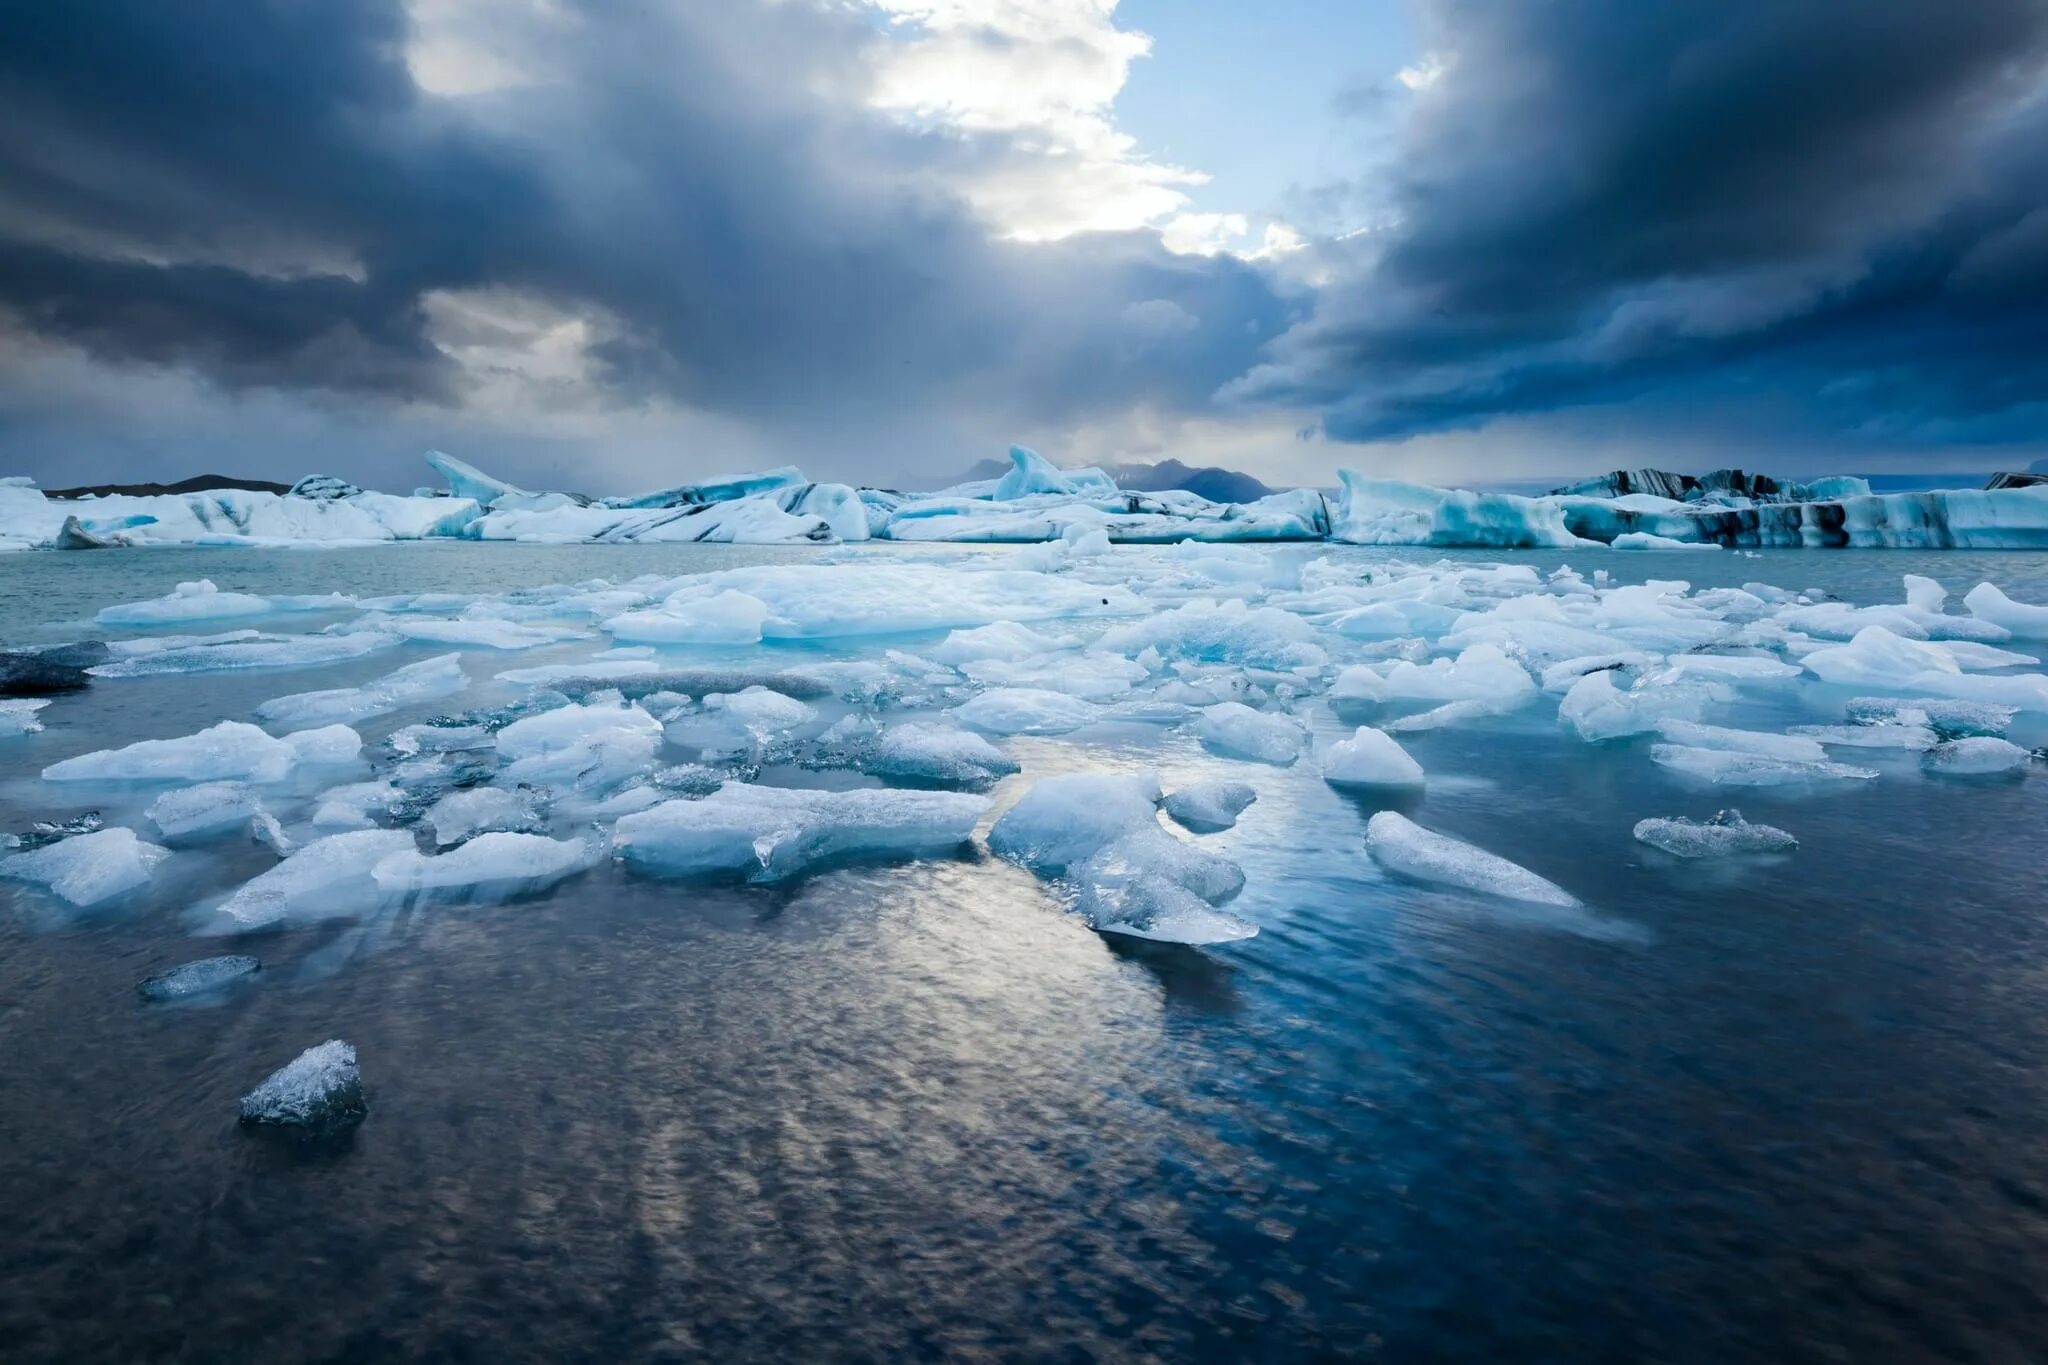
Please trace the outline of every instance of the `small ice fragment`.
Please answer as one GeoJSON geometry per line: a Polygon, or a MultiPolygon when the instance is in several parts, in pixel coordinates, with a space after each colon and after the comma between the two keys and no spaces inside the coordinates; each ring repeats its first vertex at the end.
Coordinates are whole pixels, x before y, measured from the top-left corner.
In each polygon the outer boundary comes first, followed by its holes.
{"type": "Polygon", "coordinates": [[[154,1001],[177,1000],[208,992],[257,972],[261,964],[256,957],[244,955],[224,955],[189,962],[137,982],[136,990],[143,998],[154,1001]]]}
{"type": "Polygon", "coordinates": [[[156,866],[169,856],[169,850],[140,840],[132,830],[116,827],[82,834],[33,850],[0,857],[0,876],[38,884],[75,906],[88,907],[145,884],[156,866]]]}
{"type": "Polygon", "coordinates": [[[1366,848],[1375,861],[1393,872],[1422,881],[1438,883],[1505,898],[1573,908],[1581,903],[1557,885],[1510,861],[1453,838],[1424,829],[1397,812],[1383,811],[1374,814],[1367,826],[1366,848]]]}
{"type": "Polygon", "coordinates": [[[1797,838],[1778,828],[1746,822],[1737,810],[1727,808],[1703,823],[1684,818],[1655,818],[1642,820],[1634,827],[1633,836],[1640,841],[1679,857],[1692,858],[1714,857],[1748,853],[1776,853],[1793,851],[1798,845],[1797,838]]]}
{"type": "Polygon", "coordinates": [[[2029,750],[2001,738],[1979,736],[1956,739],[1939,744],[1924,755],[1923,765],[1930,771],[1954,775],[1979,775],[2006,772],[2026,766],[2035,757],[2029,750]]]}
{"type": "Polygon", "coordinates": [[[8,738],[40,732],[44,727],[36,714],[50,703],[44,699],[20,699],[16,700],[0,700],[0,738],[8,738]]]}
{"type": "Polygon", "coordinates": [[[440,797],[425,815],[426,822],[434,831],[436,844],[441,847],[457,845],[479,834],[492,832],[539,833],[546,827],[540,795],[532,788],[523,786],[513,789],[481,787],[452,791],[440,797]]]}
{"type": "Polygon", "coordinates": [[[167,839],[209,834],[242,824],[258,812],[258,802],[249,787],[240,782],[220,781],[163,792],[148,806],[147,816],[167,839]]]}
{"type": "Polygon", "coordinates": [[[1822,760],[1791,759],[1737,751],[1659,742],[1651,747],[1652,762],[1679,772],[1727,786],[1772,786],[1811,780],[1870,780],[1880,775],[1874,770],[1822,760]]]}
{"type": "Polygon", "coordinates": [[[1232,781],[1210,780],[1184,785],[1167,794],[1163,804],[1168,815],[1189,830],[1197,832],[1215,832],[1234,827],[1239,817],[1258,797],[1251,784],[1232,781]]]}
{"type": "Polygon", "coordinates": [[[319,1134],[337,1133],[358,1124],[368,1115],[355,1048],[341,1040],[330,1040],[309,1049],[272,1074],[240,1100],[239,1115],[244,1124],[282,1126],[319,1134]]]}
{"type": "Polygon", "coordinates": [[[1351,739],[1336,743],[1325,752],[1322,768],[1325,781],[1339,787],[1396,788],[1422,787],[1426,779],[1422,766],[1394,740],[1375,727],[1360,725],[1351,739]]]}
{"type": "Polygon", "coordinates": [[[105,826],[100,811],[91,810],[66,820],[45,820],[33,822],[29,833],[15,841],[22,848],[39,848],[77,835],[95,832],[105,826]]]}
{"type": "Polygon", "coordinates": [[[1846,704],[1846,714],[1853,724],[1861,726],[1886,724],[1925,725],[1947,738],[1981,735],[2004,736],[2019,709],[2009,705],[1942,698],[1880,698],[1864,697],[1853,699],[1846,704]]]}
{"type": "Polygon", "coordinates": [[[289,857],[296,849],[297,845],[284,831],[279,821],[268,812],[258,811],[251,819],[249,830],[252,841],[271,850],[280,858],[289,857]]]}
{"type": "Polygon", "coordinates": [[[1931,748],[1940,741],[1939,735],[1927,725],[1890,723],[1886,724],[1824,725],[1791,726],[1789,734],[1813,739],[1826,746],[1919,751],[1931,748]]]}
{"type": "Polygon", "coordinates": [[[360,687],[310,691],[278,698],[260,705],[255,713],[264,722],[275,725],[310,726],[328,722],[353,722],[381,715],[408,705],[445,696],[461,690],[468,684],[458,654],[450,653],[406,666],[360,687]]]}
{"type": "Polygon", "coordinates": [[[985,782],[1017,772],[1020,766],[978,733],[939,724],[906,723],[892,727],[879,738],[866,765],[868,771],[880,776],[939,782],[985,782]]]}
{"type": "Polygon", "coordinates": [[[1307,738],[1299,723],[1285,716],[1264,713],[1237,701],[1220,703],[1203,708],[1194,729],[1205,746],[1218,754],[1286,767],[1296,761],[1307,738]]]}
{"type": "Polygon", "coordinates": [[[1066,733],[1091,723],[1100,717],[1099,709],[1087,701],[1058,692],[1033,688],[999,688],[986,691],[953,710],[952,716],[962,724],[987,733],[1001,735],[1023,734],[1044,735],[1066,733]]]}

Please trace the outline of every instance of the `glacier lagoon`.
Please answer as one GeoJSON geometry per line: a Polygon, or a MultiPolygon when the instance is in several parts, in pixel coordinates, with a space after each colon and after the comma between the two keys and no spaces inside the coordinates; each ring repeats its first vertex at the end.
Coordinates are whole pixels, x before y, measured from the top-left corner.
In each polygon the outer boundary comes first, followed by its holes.
{"type": "Polygon", "coordinates": [[[1307,545],[1206,548],[421,544],[302,553],[196,548],[10,557],[0,564],[0,635],[11,649],[100,637],[121,643],[85,690],[52,696],[0,750],[0,831],[101,820],[33,851],[134,831],[87,871],[88,905],[24,876],[0,881],[0,1000],[5,1002],[0,1334],[11,1359],[465,1353],[554,1359],[749,1353],[811,1359],[1023,1354],[1730,1359],[2010,1354],[2043,1328],[2041,899],[2048,793],[2037,763],[1960,773],[1934,756],[1988,725],[2023,753],[2048,742],[2036,678],[2048,643],[2022,609],[2048,602],[2048,562],[2024,552],[1447,551],[1307,545]],[[899,841],[883,859],[821,798],[704,823],[654,865],[615,855],[616,830],[733,782],[813,793],[905,792],[987,802],[959,840],[952,809],[869,812],[899,841]],[[339,1139],[299,1144],[237,1127],[239,1097],[330,1038],[356,1049],[369,1116],[339,1139]],[[1707,820],[1726,807],[1798,839],[1794,852],[1683,859],[1633,837],[1645,818],[1707,820]],[[137,998],[146,977],[231,952],[263,966],[174,1003],[137,998]],[[1566,893],[1517,899],[1514,872],[1431,842],[1367,852],[1367,824],[1386,811],[1566,893]],[[1203,782],[1255,789],[1226,828],[1147,813],[1203,782]],[[1095,774],[1099,783],[996,836],[1006,810],[1050,779],[1095,774]],[[106,773],[185,764],[190,782],[40,776],[89,753],[106,773]],[[1325,779],[1324,760],[1369,725],[1421,767],[1418,786],[1379,742],[1325,779]],[[355,849],[288,880],[272,875],[338,837],[355,849]],[[265,731],[137,754],[227,723],[265,731]],[[1205,947],[1119,932],[1194,927],[1205,947]],[[249,836],[257,806],[293,854],[249,836]],[[342,723],[361,747],[301,738],[342,723]]]}

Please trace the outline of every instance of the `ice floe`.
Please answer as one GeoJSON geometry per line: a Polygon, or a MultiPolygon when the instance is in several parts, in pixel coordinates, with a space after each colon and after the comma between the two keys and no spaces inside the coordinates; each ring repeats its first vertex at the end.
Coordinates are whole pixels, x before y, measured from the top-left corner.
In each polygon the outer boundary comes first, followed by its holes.
{"type": "Polygon", "coordinates": [[[1367,823],[1366,848],[1374,860],[1389,870],[1419,881],[1441,884],[1499,897],[1563,907],[1577,907],[1581,902],[1562,888],[1515,863],[1451,837],[1422,828],[1396,811],[1379,811],[1367,823]]]}
{"type": "Polygon", "coordinates": [[[1725,809],[1703,823],[1686,818],[1650,818],[1639,822],[1633,829],[1633,838],[1670,854],[1685,858],[1722,857],[1741,854],[1789,853],[1799,845],[1796,838],[1782,829],[1746,821],[1736,809],[1725,809]]]}
{"type": "Polygon", "coordinates": [[[405,706],[452,695],[468,685],[458,654],[451,653],[408,665],[360,687],[311,691],[277,698],[259,705],[256,715],[267,724],[303,727],[332,722],[353,722],[382,715],[405,706]]]}
{"type": "Polygon", "coordinates": [[[1242,813],[1257,800],[1257,792],[1249,783],[1221,780],[1210,780],[1183,785],[1166,794],[1162,805],[1168,815],[1185,828],[1198,833],[1216,832],[1234,827],[1242,813]]]}
{"type": "Polygon", "coordinates": [[[613,852],[628,863],[674,875],[740,875],[757,882],[784,880],[826,859],[884,859],[945,853],[964,844],[987,804],[984,798],[958,793],[872,789],[833,792],[779,788],[729,782],[703,798],[673,800],[619,819],[613,831],[613,852]]]}
{"type": "Polygon", "coordinates": [[[137,983],[136,990],[145,999],[159,1002],[185,999],[217,991],[260,970],[260,960],[249,955],[222,955],[189,962],[148,977],[137,983]]]}
{"type": "Polygon", "coordinates": [[[1373,726],[1358,726],[1351,738],[1333,744],[1325,752],[1321,763],[1324,780],[1335,786],[1374,788],[1419,788],[1425,784],[1425,772],[1421,765],[1391,737],[1373,726]]]}
{"type": "Polygon", "coordinates": [[[165,848],[143,841],[130,829],[115,827],[84,833],[32,850],[0,857],[0,876],[44,886],[50,892],[77,907],[89,907],[147,884],[154,869],[170,854],[165,848]]]}

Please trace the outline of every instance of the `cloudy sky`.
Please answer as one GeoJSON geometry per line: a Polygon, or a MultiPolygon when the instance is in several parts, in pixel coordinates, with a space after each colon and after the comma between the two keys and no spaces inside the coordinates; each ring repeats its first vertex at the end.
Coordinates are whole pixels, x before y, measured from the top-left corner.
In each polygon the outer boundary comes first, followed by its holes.
{"type": "Polygon", "coordinates": [[[287,479],[316,469],[400,489],[421,480],[418,451],[436,445],[528,484],[612,492],[786,460],[818,476],[880,481],[956,472],[1021,440],[1065,463],[1171,457],[1236,465],[1275,482],[1325,482],[1339,464],[1441,482],[1735,463],[1788,473],[2013,467],[2048,454],[2048,0],[1772,0],[1123,0],[84,0],[0,6],[0,471],[61,483],[220,471],[287,479]]]}

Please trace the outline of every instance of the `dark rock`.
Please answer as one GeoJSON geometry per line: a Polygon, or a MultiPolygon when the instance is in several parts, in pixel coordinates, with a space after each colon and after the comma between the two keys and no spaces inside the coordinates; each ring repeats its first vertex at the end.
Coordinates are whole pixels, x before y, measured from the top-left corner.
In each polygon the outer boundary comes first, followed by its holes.
{"type": "Polygon", "coordinates": [[[1985,486],[1986,490],[2024,488],[2048,484],[2048,472],[1999,472],[1993,474],[1985,486]]]}
{"type": "Polygon", "coordinates": [[[45,491],[46,498],[64,500],[85,497],[182,495],[187,493],[226,490],[238,490],[282,494],[288,491],[287,485],[268,481],[209,474],[203,474],[172,483],[145,483],[97,485],[45,491]]]}
{"type": "Polygon", "coordinates": [[[57,661],[38,653],[0,653],[0,697],[10,698],[35,697],[82,690],[90,685],[91,679],[83,667],[57,661]]]}

